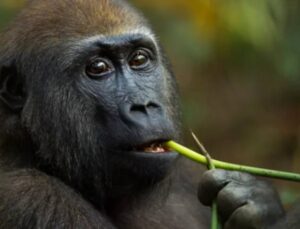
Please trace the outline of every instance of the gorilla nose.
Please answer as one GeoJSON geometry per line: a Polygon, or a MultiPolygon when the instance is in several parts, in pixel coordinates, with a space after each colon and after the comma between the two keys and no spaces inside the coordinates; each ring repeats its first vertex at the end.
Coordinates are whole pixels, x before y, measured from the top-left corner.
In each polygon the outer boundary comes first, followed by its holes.
{"type": "Polygon", "coordinates": [[[163,117],[163,112],[164,114],[162,107],[159,103],[154,102],[150,102],[145,103],[123,104],[121,106],[121,115],[123,119],[127,122],[129,122],[133,124],[144,125],[142,126],[147,125],[151,123],[157,123],[157,124],[162,121],[163,117]]]}

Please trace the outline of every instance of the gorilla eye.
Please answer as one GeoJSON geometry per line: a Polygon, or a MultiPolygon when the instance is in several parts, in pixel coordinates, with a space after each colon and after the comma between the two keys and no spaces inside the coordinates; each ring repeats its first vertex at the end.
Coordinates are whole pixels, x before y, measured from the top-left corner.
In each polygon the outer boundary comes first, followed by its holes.
{"type": "Polygon", "coordinates": [[[108,63],[104,60],[100,58],[96,58],[89,61],[86,67],[86,74],[91,77],[93,78],[97,78],[108,74],[112,72],[113,70],[110,64],[108,63]]]}
{"type": "Polygon", "coordinates": [[[140,69],[146,67],[150,60],[150,56],[148,52],[144,50],[139,50],[135,52],[134,52],[130,60],[129,61],[129,66],[133,69],[140,69]]]}

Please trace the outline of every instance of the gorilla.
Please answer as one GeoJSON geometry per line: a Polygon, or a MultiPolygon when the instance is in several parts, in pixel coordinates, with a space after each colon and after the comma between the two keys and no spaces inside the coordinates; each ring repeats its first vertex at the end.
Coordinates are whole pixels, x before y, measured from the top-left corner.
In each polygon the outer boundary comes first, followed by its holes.
{"type": "Polygon", "coordinates": [[[200,229],[209,228],[210,214],[208,206],[216,199],[223,228],[269,228],[285,214],[276,192],[270,185],[247,174],[217,170],[205,172],[192,162],[186,160],[164,146],[164,142],[172,139],[180,142],[180,114],[176,82],[167,60],[157,39],[144,17],[125,1],[117,0],[31,0],[2,34],[0,42],[0,229],[39,228],[63,228],[148,229],[178,228],[200,229]]]}

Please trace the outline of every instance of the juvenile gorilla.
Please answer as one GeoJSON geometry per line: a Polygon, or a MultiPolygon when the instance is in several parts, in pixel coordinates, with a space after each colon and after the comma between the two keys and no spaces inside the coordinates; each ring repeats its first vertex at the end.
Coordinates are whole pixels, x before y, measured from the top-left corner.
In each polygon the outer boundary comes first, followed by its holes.
{"type": "MultiPolygon", "coordinates": [[[[143,228],[173,228],[209,228],[209,208],[204,207],[197,199],[196,165],[183,159],[179,159],[177,154],[162,146],[163,142],[172,139],[179,140],[179,115],[175,80],[158,43],[144,18],[125,2],[117,0],[32,0],[1,36],[0,47],[0,140],[0,228],[143,228]]],[[[284,214],[275,192],[271,187],[247,174],[216,170],[205,173],[200,180],[199,198],[203,204],[208,205],[216,198],[218,202],[220,216],[225,228],[267,228],[284,214]]]]}

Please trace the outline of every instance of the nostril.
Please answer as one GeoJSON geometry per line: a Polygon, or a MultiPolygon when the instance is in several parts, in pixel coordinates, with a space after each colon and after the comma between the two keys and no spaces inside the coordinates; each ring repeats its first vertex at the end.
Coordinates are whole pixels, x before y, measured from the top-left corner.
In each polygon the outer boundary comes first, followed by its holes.
{"type": "Polygon", "coordinates": [[[146,108],[152,109],[153,108],[159,108],[161,107],[157,104],[152,102],[149,102],[146,106],[146,108]]]}
{"type": "Polygon", "coordinates": [[[141,104],[135,104],[131,106],[129,112],[133,114],[136,113],[138,113],[148,115],[148,113],[156,110],[159,110],[160,106],[161,105],[157,105],[159,104],[152,102],[150,102],[145,105],[141,104]]]}
{"type": "Polygon", "coordinates": [[[147,111],[147,108],[143,105],[134,105],[130,108],[130,112],[136,112],[145,113],[146,115],[147,111]]]}

